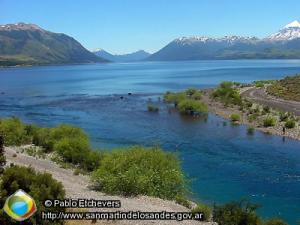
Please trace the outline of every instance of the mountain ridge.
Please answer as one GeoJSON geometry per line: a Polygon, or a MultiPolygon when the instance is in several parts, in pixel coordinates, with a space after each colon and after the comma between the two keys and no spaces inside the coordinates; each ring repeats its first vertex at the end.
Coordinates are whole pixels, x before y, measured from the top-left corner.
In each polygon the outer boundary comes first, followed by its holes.
{"type": "Polygon", "coordinates": [[[18,23],[16,24],[12,24],[0,25],[0,66],[32,65],[60,64],[79,63],[86,63],[107,62],[109,61],[96,56],[83,47],[80,43],[73,38],[63,33],[56,33],[42,29],[42,28],[34,24],[18,23]]]}
{"type": "Polygon", "coordinates": [[[131,53],[125,54],[112,54],[108,52],[103,49],[98,49],[92,52],[94,53],[94,54],[108,60],[115,62],[132,62],[141,61],[145,59],[151,55],[151,54],[143,50],[139,50],[131,53]]]}
{"type": "Polygon", "coordinates": [[[287,25],[276,33],[264,38],[260,39],[256,37],[228,36],[216,38],[201,36],[183,37],[175,39],[164,47],[147,58],[146,60],[153,61],[192,60],[227,59],[300,59],[300,24],[298,21],[294,21],[287,25]]]}

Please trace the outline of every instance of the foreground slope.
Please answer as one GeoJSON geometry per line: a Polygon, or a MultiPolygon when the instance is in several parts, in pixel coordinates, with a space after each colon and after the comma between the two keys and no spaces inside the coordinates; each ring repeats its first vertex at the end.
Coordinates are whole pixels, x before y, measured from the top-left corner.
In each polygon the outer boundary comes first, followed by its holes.
{"type": "MultiPolygon", "coordinates": [[[[79,175],[77,176],[73,174],[72,170],[68,170],[60,167],[56,164],[50,161],[42,159],[37,159],[33,157],[20,153],[20,149],[16,148],[9,148],[4,149],[8,163],[13,163],[17,165],[30,166],[39,171],[51,173],[54,178],[62,183],[66,191],[67,198],[80,199],[114,200],[121,200],[121,208],[114,209],[110,209],[110,211],[130,211],[153,212],[161,211],[174,212],[185,212],[190,210],[174,202],[146,196],[132,197],[111,196],[109,195],[91,190],[89,186],[90,185],[89,178],[86,176],[79,175]],[[13,155],[19,152],[15,158],[13,155]]],[[[132,220],[132,221],[121,220],[119,221],[113,221],[109,222],[105,221],[99,221],[100,224],[104,224],[125,225],[129,224],[140,225],[160,224],[164,225],[167,224],[204,225],[218,225],[213,222],[203,222],[187,220],[182,222],[170,221],[155,221],[151,220],[139,221],[132,220]]],[[[100,209],[91,208],[90,211],[109,211],[109,209],[98,208],[100,209]]],[[[81,224],[85,221],[78,222],[75,224],[81,224]]]]}
{"type": "Polygon", "coordinates": [[[45,64],[79,63],[85,63],[106,62],[106,60],[96,56],[87,50],[77,41],[71,37],[61,33],[54,33],[43,29],[36,25],[32,24],[19,23],[17,24],[0,25],[0,66],[30,65],[45,64]]]}

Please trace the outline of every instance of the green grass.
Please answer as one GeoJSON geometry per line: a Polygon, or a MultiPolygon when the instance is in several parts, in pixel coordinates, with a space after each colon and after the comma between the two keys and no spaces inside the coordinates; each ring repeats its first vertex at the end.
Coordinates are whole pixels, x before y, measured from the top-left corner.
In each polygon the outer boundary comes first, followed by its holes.
{"type": "Polygon", "coordinates": [[[281,80],[275,82],[267,88],[267,92],[270,94],[275,96],[281,98],[288,100],[300,101],[300,75],[295,75],[297,76],[289,76],[281,80]]]}

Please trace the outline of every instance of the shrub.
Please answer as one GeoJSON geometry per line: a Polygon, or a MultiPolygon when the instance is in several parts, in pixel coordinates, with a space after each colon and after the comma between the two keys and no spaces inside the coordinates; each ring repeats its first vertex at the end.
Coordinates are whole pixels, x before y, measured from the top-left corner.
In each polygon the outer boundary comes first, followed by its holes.
{"type": "Polygon", "coordinates": [[[212,216],[212,210],[209,206],[202,204],[199,203],[196,207],[192,209],[192,213],[194,214],[197,213],[201,213],[203,217],[202,216],[203,221],[209,221],[212,216]]]}
{"type": "Polygon", "coordinates": [[[114,150],[111,154],[107,154],[102,161],[100,167],[91,175],[97,189],[112,194],[129,196],[140,195],[138,194],[157,197],[165,199],[173,199],[177,196],[183,195],[185,191],[185,179],[178,160],[173,154],[163,152],[160,148],[154,148],[146,149],[142,147],[134,147],[124,150],[114,150]]]}
{"type": "Polygon", "coordinates": [[[263,106],[263,111],[266,113],[270,113],[270,107],[268,106],[263,106]]]}
{"type": "Polygon", "coordinates": [[[73,171],[73,175],[78,176],[80,174],[80,170],[78,168],[73,171]]]}
{"type": "Polygon", "coordinates": [[[248,121],[251,123],[255,121],[257,119],[258,115],[256,114],[250,114],[248,117],[248,121]]]}
{"type": "Polygon", "coordinates": [[[288,225],[286,222],[281,219],[275,218],[273,219],[268,220],[263,224],[266,225],[288,225]]]}
{"type": "Polygon", "coordinates": [[[281,112],[280,111],[279,118],[281,122],[283,121],[287,121],[289,117],[289,113],[285,113],[281,112]]]}
{"type": "Polygon", "coordinates": [[[168,103],[173,103],[175,106],[176,107],[179,103],[180,102],[186,99],[187,98],[186,93],[182,92],[178,93],[167,92],[164,96],[164,101],[168,103]]]}
{"type": "MultiPolygon", "coordinates": [[[[41,224],[45,225],[56,224],[63,224],[63,221],[50,221],[42,220],[40,216],[41,211],[60,211],[65,209],[57,208],[45,208],[43,203],[47,199],[64,199],[65,195],[65,192],[62,184],[53,179],[51,175],[47,173],[43,173],[37,172],[31,168],[17,166],[13,166],[6,169],[5,170],[2,176],[2,181],[0,187],[0,204],[4,205],[6,198],[14,193],[19,189],[23,190],[27,193],[35,200],[37,207],[37,212],[27,221],[23,224],[41,224]]],[[[0,224],[6,225],[11,224],[19,224],[13,221],[7,216],[2,216],[4,210],[0,210],[0,224]]]]}
{"type": "Polygon", "coordinates": [[[218,99],[226,105],[232,104],[235,105],[242,105],[242,99],[240,95],[237,90],[234,89],[234,86],[232,82],[222,82],[216,90],[212,93],[212,97],[218,99]]]}
{"type": "Polygon", "coordinates": [[[186,95],[187,95],[191,97],[192,96],[199,91],[195,88],[189,88],[185,91],[186,95]]]}
{"type": "Polygon", "coordinates": [[[213,218],[214,216],[214,221],[218,223],[220,225],[239,225],[243,224],[248,225],[260,225],[261,223],[260,219],[256,214],[256,209],[259,207],[247,201],[241,201],[239,202],[233,202],[226,204],[222,206],[215,206],[214,209],[213,218]]]}
{"type": "Polygon", "coordinates": [[[151,112],[158,112],[159,111],[159,107],[152,104],[149,104],[148,107],[148,111],[151,112]]]}
{"type": "Polygon", "coordinates": [[[248,127],[247,130],[247,134],[249,135],[253,135],[254,133],[254,128],[252,127],[248,127]]]}
{"type": "Polygon", "coordinates": [[[200,91],[198,91],[194,93],[191,97],[192,99],[197,100],[201,100],[202,98],[202,92],[200,91]]]}
{"type": "Polygon", "coordinates": [[[8,145],[12,145],[19,146],[23,144],[27,144],[31,142],[31,138],[30,137],[27,133],[25,125],[18,119],[16,118],[12,118],[8,119],[4,119],[0,120],[0,136],[1,134],[4,138],[4,144],[10,146],[8,145]]]}
{"type": "Polygon", "coordinates": [[[175,201],[176,203],[186,207],[187,208],[191,208],[191,204],[189,200],[187,200],[184,196],[180,195],[176,196],[175,197],[175,201]]]}
{"type": "Polygon", "coordinates": [[[181,113],[193,115],[198,113],[207,112],[208,110],[208,108],[206,104],[202,102],[193,100],[184,100],[179,103],[178,108],[181,113]]]}
{"type": "Polygon", "coordinates": [[[232,114],[230,117],[231,121],[236,122],[241,120],[239,119],[241,119],[239,114],[232,114]]]}
{"type": "Polygon", "coordinates": [[[91,149],[90,151],[89,141],[86,139],[78,137],[79,138],[65,138],[56,142],[54,146],[54,150],[62,157],[65,162],[68,162],[77,165],[83,165],[84,162],[90,153],[91,149]]]}
{"type": "Polygon", "coordinates": [[[285,127],[289,129],[291,129],[295,127],[296,126],[296,122],[293,120],[289,120],[285,122],[285,127]]]}
{"type": "Polygon", "coordinates": [[[268,127],[275,126],[276,122],[276,119],[272,117],[268,117],[263,120],[263,125],[264,127],[268,127]]]}
{"type": "Polygon", "coordinates": [[[54,141],[54,140],[51,135],[52,129],[50,128],[39,128],[33,135],[33,141],[32,141],[34,145],[40,146],[44,148],[45,152],[49,152],[53,151],[54,141]]]}

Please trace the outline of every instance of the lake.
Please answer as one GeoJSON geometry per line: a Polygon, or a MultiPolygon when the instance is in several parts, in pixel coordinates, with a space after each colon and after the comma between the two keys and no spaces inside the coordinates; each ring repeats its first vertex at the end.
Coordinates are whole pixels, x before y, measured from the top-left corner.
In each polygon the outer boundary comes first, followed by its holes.
{"type": "Polygon", "coordinates": [[[208,203],[222,203],[246,197],[252,201],[261,205],[259,212],[264,217],[282,217],[294,225],[300,217],[300,141],[265,134],[258,132],[251,136],[247,135],[247,127],[232,125],[221,118],[209,113],[207,118],[195,119],[181,116],[170,110],[159,98],[165,91],[176,91],[191,87],[207,88],[216,86],[221,81],[230,80],[244,83],[262,79],[277,79],[300,72],[300,60],[244,60],[232,61],[148,62],[141,63],[78,65],[31,67],[0,69],[0,117],[18,116],[26,122],[47,126],[53,126],[59,123],[68,123],[82,127],[91,137],[93,146],[97,148],[113,148],[132,145],[161,145],[165,150],[176,152],[182,161],[182,165],[191,182],[192,198],[201,200],[208,203]],[[147,112],[147,104],[150,100],[161,107],[159,114],[147,112]]]}

